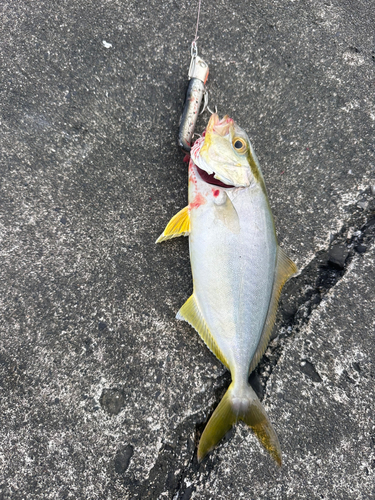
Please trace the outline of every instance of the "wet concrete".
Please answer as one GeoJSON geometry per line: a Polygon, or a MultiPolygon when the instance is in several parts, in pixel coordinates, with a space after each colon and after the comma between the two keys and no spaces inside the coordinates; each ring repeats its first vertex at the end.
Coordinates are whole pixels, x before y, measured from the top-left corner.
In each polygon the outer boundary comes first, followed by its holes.
{"type": "MultiPolygon", "coordinates": [[[[373,83],[375,74],[374,11],[369,2],[219,2],[202,4],[199,50],[211,67],[209,79],[210,105],[231,116],[248,132],[262,166],[281,244],[301,271],[285,288],[272,341],[251,380],[277,429],[283,451],[284,466],[278,470],[246,428],[239,424],[220,447],[199,465],[196,459],[196,443],[204,425],[228,385],[230,376],[188,325],[175,321],[175,313],[191,293],[187,239],[177,239],[157,246],[153,243],[171,217],[187,203],[187,168],[176,144],[197,5],[192,2],[88,2],[31,2],[15,0],[2,2],[0,66],[1,125],[0,190],[1,281],[0,306],[0,499],[249,498],[311,498],[374,499],[375,435],[373,391],[374,381],[374,282],[375,160],[373,83]]],[[[208,113],[200,118],[196,131],[203,131],[208,113]]]]}

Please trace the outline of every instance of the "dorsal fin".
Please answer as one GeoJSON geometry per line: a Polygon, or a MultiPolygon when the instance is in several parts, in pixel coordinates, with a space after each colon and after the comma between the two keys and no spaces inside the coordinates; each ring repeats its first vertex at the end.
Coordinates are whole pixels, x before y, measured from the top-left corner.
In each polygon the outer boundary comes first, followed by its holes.
{"type": "Polygon", "coordinates": [[[175,237],[182,236],[188,236],[190,231],[190,222],[189,207],[187,206],[181,210],[174,216],[172,218],[167,225],[163,233],[159,237],[155,242],[158,243],[175,237]]]}
{"type": "Polygon", "coordinates": [[[256,352],[251,362],[249,370],[249,374],[254,370],[266,350],[272,331],[276,317],[278,303],[282,289],[287,280],[297,272],[298,270],[294,263],[286,254],[281,247],[278,247],[277,252],[277,258],[275,270],[275,274],[272,293],[267,315],[263,329],[256,352]]]}
{"type": "Polygon", "coordinates": [[[208,347],[223,364],[229,369],[228,364],[226,360],[213,337],[204,319],[194,295],[193,293],[188,300],[184,304],[178,312],[176,318],[180,320],[184,320],[190,324],[199,334],[208,347]]]}

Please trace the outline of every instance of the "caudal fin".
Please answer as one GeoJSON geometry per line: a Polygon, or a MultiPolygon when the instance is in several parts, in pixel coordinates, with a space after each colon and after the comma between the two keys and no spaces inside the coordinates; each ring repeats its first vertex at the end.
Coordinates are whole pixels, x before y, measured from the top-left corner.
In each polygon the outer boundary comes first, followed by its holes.
{"type": "Polygon", "coordinates": [[[250,385],[247,385],[245,389],[239,394],[234,392],[234,384],[232,383],[214,412],[205,428],[200,440],[198,448],[198,460],[200,461],[214,448],[230,429],[238,420],[244,421],[253,431],[261,443],[280,466],[282,462],[280,445],[275,431],[262,405],[250,385]]]}

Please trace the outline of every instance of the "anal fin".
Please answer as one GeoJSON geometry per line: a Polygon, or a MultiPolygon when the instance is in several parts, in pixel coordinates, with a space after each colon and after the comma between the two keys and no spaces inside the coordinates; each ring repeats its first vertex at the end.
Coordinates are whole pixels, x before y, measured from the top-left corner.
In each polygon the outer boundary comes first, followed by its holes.
{"type": "Polygon", "coordinates": [[[193,293],[177,313],[176,318],[180,320],[184,320],[190,324],[199,334],[208,347],[223,364],[229,369],[228,363],[217,344],[210,331],[204,319],[194,295],[193,293]]]}
{"type": "Polygon", "coordinates": [[[174,216],[172,218],[167,225],[163,233],[159,237],[156,241],[156,243],[159,243],[175,237],[182,236],[188,236],[190,232],[190,222],[189,207],[187,206],[181,210],[174,216]]]}

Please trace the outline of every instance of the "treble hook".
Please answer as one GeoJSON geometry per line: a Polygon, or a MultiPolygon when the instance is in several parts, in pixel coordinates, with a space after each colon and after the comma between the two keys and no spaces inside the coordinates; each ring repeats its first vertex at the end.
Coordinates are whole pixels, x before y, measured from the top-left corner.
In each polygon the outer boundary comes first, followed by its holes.
{"type": "Polygon", "coordinates": [[[211,113],[211,115],[215,113],[216,115],[218,111],[217,112],[217,107],[215,104],[215,112],[212,111],[208,106],[208,105],[206,106],[207,110],[211,113]]]}
{"type": "Polygon", "coordinates": [[[200,113],[199,113],[200,115],[203,114],[206,109],[207,107],[208,109],[208,91],[205,87],[205,90],[203,96],[203,107],[200,113]]]}

